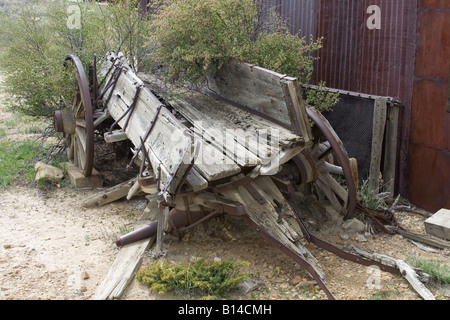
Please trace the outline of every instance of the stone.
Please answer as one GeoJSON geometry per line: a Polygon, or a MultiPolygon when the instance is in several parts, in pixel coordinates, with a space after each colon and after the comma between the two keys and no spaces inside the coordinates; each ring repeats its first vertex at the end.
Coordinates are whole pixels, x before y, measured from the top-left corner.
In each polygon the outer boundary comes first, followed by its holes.
{"type": "Polygon", "coordinates": [[[35,181],[44,180],[55,183],[59,182],[64,176],[63,170],[60,169],[42,162],[37,162],[34,167],[36,173],[35,177],[35,181]]]}
{"type": "Polygon", "coordinates": [[[90,278],[89,274],[85,271],[84,270],[81,274],[81,278],[84,280],[86,280],[90,278]]]}
{"type": "Polygon", "coordinates": [[[303,278],[297,275],[297,276],[294,277],[291,281],[292,285],[295,286],[299,284],[299,283],[303,281],[303,278]]]}
{"type": "Polygon", "coordinates": [[[363,235],[359,234],[355,237],[355,239],[356,241],[361,242],[366,242],[368,241],[363,235]]]}
{"type": "Polygon", "coordinates": [[[250,281],[246,280],[245,281],[237,285],[238,288],[242,290],[244,294],[246,294],[255,290],[259,287],[259,285],[250,281]]]}
{"type": "Polygon", "coordinates": [[[349,235],[345,234],[341,234],[339,237],[343,240],[348,240],[349,239],[349,235]]]}
{"type": "Polygon", "coordinates": [[[366,228],[365,224],[359,220],[355,218],[344,221],[341,226],[344,230],[349,233],[353,233],[364,232],[366,228]]]}

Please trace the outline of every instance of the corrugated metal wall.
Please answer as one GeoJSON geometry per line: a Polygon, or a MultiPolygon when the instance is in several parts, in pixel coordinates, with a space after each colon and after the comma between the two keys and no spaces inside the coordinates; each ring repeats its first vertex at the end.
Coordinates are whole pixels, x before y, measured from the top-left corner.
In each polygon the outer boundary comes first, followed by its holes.
{"type": "Polygon", "coordinates": [[[450,70],[450,0],[296,0],[276,1],[267,1],[266,6],[275,5],[279,6],[279,12],[289,19],[291,30],[294,33],[301,29],[304,36],[324,37],[324,46],[318,54],[320,58],[316,68],[315,80],[325,80],[328,87],[382,96],[389,96],[399,100],[403,103],[400,125],[397,191],[405,195],[414,203],[431,211],[450,206],[450,114],[447,110],[449,68],[450,70]]]}
{"type": "Polygon", "coordinates": [[[325,81],[327,86],[333,88],[382,96],[389,96],[401,101],[404,105],[402,117],[399,153],[397,188],[403,193],[407,193],[406,178],[406,169],[411,110],[412,91],[414,75],[414,65],[417,22],[417,0],[293,0],[273,1],[265,0],[265,7],[278,6],[278,11],[289,20],[291,32],[296,33],[300,29],[303,36],[323,37],[323,48],[318,52],[319,60],[316,65],[314,81],[325,81]],[[373,11],[368,9],[372,6],[379,9],[379,16],[373,11]]]}

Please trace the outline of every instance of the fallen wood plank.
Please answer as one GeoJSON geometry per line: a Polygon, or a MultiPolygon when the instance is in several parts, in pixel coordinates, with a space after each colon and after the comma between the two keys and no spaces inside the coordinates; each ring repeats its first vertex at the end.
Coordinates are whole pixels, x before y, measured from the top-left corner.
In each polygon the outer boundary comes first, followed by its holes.
{"type": "Polygon", "coordinates": [[[389,229],[396,232],[402,236],[408,239],[414,240],[437,248],[444,249],[450,249],[450,242],[446,240],[432,236],[427,234],[423,234],[392,227],[388,226],[385,226],[389,229]]]}
{"type": "Polygon", "coordinates": [[[425,286],[420,280],[420,278],[415,269],[402,260],[387,256],[382,254],[374,253],[369,253],[354,246],[352,247],[358,254],[374,261],[376,261],[389,266],[398,268],[403,276],[411,285],[416,292],[425,300],[435,300],[434,296],[425,286]]]}
{"type": "Polygon", "coordinates": [[[91,300],[109,300],[118,299],[122,295],[129,283],[133,280],[135,272],[138,270],[142,262],[142,256],[144,252],[148,250],[155,240],[155,236],[151,238],[139,241],[128,245],[122,248],[102,283],[98,287],[91,300]]]}
{"type": "Polygon", "coordinates": [[[433,294],[425,287],[421,281],[419,281],[418,276],[412,267],[407,264],[407,263],[403,261],[398,259],[397,261],[396,259],[397,266],[401,272],[402,274],[411,285],[418,294],[425,300],[435,300],[435,298],[433,294]]]}
{"type": "Polygon", "coordinates": [[[86,208],[93,207],[97,207],[102,206],[120,199],[127,196],[131,187],[133,183],[137,179],[132,179],[105,190],[99,192],[95,194],[90,196],[83,201],[81,205],[86,208]]]}
{"type": "MultiPolygon", "coordinates": [[[[92,300],[108,300],[119,299],[133,279],[136,271],[140,268],[142,261],[143,255],[155,243],[156,236],[132,243],[128,245],[121,247],[120,251],[104,279],[97,289],[92,298],[92,300]]],[[[155,202],[150,202],[148,208],[150,210],[145,210],[136,227],[136,230],[151,223],[159,210],[155,205],[155,202]]]]}

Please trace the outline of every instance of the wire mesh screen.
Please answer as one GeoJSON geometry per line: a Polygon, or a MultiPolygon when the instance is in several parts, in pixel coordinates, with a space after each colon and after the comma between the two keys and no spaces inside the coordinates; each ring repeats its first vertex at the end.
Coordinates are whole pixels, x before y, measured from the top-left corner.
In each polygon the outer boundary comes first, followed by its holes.
{"type": "Polygon", "coordinates": [[[374,112],[375,100],[367,97],[362,97],[344,94],[340,94],[338,103],[331,112],[324,112],[323,114],[327,119],[343,143],[349,157],[357,159],[358,163],[358,173],[361,181],[368,179],[372,156],[372,147],[374,112]]]}

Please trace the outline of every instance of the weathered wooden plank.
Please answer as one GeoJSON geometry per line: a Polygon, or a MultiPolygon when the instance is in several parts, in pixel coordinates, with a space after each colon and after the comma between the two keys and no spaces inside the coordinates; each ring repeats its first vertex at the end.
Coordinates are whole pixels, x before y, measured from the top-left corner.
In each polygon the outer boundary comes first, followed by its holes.
{"type": "Polygon", "coordinates": [[[304,137],[305,141],[309,141],[310,137],[307,115],[304,109],[303,101],[297,79],[269,70],[250,64],[233,61],[224,65],[214,76],[208,79],[208,88],[220,96],[230,100],[266,116],[271,119],[288,127],[294,132],[304,137]]]}
{"type": "Polygon", "coordinates": [[[403,276],[411,285],[418,294],[425,300],[435,300],[434,296],[423,284],[420,280],[418,274],[414,268],[413,268],[404,261],[400,259],[393,258],[388,256],[376,253],[370,253],[360,249],[353,247],[356,252],[361,255],[367,258],[381,263],[385,265],[398,268],[403,276]]]}
{"type": "Polygon", "coordinates": [[[284,197],[279,190],[270,177],[259,176],[250,185],[262,196],[268,201],[262,204],[249,193],[245,187],[241,186],[228,190],[221,190],[221,193],[231,200],[241,203],[245,206],[246,212],[253,221],[262,227],[275,238],[281,241],[283,244],[296,253],[311,265],[323,279],[323,273],[320,268],[316,259],[298,240],[298,236],[302,233],[297,222],[292,223],[291,219],[294,215],[284,197]],[[278,210],[282,213],[281,217],[277,211],[278,210]],[[280,203],[281,208],[277,207],[280,203]]]}
{"type": "Polygon", "coordinates": [[[204,178],[198,172],[195,168],[192,168],[188,174],[186,181],[188,185],[192,190],[192,191],[197,192],[206,189],[208,186],[208,181],[204,178]]]}
{"type": "Polygon", "coordinates": [[[86,198],[81,204],[81,206],[86,208],[93,207],[103,206],[104,205],[125,197],[127,196],[132,184],[136,179],[131,180],[127,181],[110,188],[101,191],[97,193],[86,198]]]}
{"type": "Polygon", "coordinates": [[[194,142],[201,140],[205,140],[212,145],[235,163],[242,167],[253,167],[262,164],[262,161],[254,153],[250,151],[241,144],[237,142],[236,132],[233,130],[225,130],[215,127],[206,129],[199,123],[195,126],[191,129],[195,132],[194,142]]]}
{"type": "Polygon", "coordinates": [[[198,137],[195,141],[196,143],[196,147],[199,148],[198,155],[195,160],[194,168],[208,181],[213,181],[229,177],[237,174],[241,172],[241,168],[230,158],[227,157],[223,152],[223,151],[217,148],[212,144],[210,144],[198,137]]]}
{"type": "Polygon", "coordinates": [[[297,79],[294,80],[290,79],[291,80],[282,79],[280,83],[282,87],[285,100],[293,132],[303,137],[305,142],[313,140],[309,119],[306,112],[305,105],[304,101],[301,95],[301,89],[297,79]]]}
{"type": "Polygon", "coordinates": [[[148,250],[155,240],[155,236],[151,238],[139,241],[121,248],[121,250],[115,260],[102,283],[101,283],[92,297],[92,300],[111,300],[120,298],[129,283],[133,280],[135,272],[139,269],[142,261],[142,256],[144,252],[148,250]]]}
{"type": "Polygon", "coordinates": [[[121,130],[116,130],[110,133],[109,132],[104,135],[104,139],[107,143],[111,143],[116,142],[127,140],[128,138],[127,134],[121,130]]]}
{"type": "Polygon", "coordinates": [[[380,98],[375,100],[374,113],[373,129],[372,144],[372,148],[371,163],[369,173],[369,183],[368,185],[370,190],[375,192],[379,192],[380,186],[380,182],[379,178],[381,169],[382,152],[387,114],[387,102],[386,98],[380,98]]]}
{"type": "Polygon", "coordinates": [[[398,133],[399,114],[400,110],[398,105],[394,104],[388,107],[387,112],[387,116],[385,140],[384,146],[383,177],[384,181],[383,192],[389,192],[393,198],[394,193],[396,170],[397,155],[398,133]]]}
{"type": "Polygon", "coordinates": [[[396,232],[406,238],[409,239],[420,242],[437,248],[444,249],[450,249],[450,242],[441,238],[436,237],[428,234],[423,234],[410,231],[398,228],[393,228],[389,226],[386,227],[394,232],[396,232]]]}
{"type": "MultiPolygon", "coordinates": [[[[92,296],[92,300],[111,300],[120,298],[129,284],[133,279],[136,271],[140,268],[142,261],[143,255],[155,243],[156,236],[154,236],[149,238],[129,244],[120,248],[120,251],[105,277],[92,296]]],[[[151,218],[156,216],[159,210],[155,205],[147,206],[150,210],[144,212],[137,225],[136,230],[148,224],[155,219],[151,218]]]]}
{"type": "MultiPolygon", "coordinates": [[[[143,138],[145,148],[148,153],[153,171],[161,174],[160,178],[161,188],[167,188],[166,192],[173,193],[176,189],[182,177],[192,161],[192,137],[188,129],[176,119],[173,115],[130,69],[126,61],[122,61],[124,68],[115,86],[111,87],[110,91],[114,88],[107,106],[108,111],[112,117],[123,130],[136,148],[140,147],[143,138]]],[[[111,92],[107,92],[107,97],[111,92]]]]}

